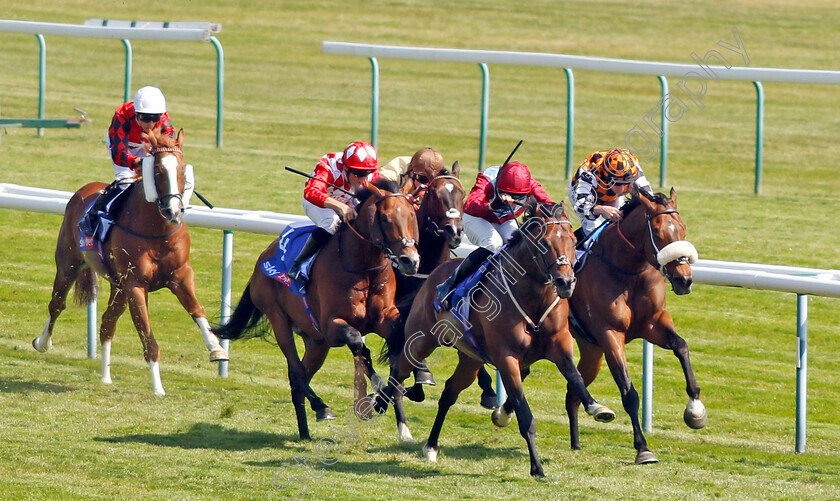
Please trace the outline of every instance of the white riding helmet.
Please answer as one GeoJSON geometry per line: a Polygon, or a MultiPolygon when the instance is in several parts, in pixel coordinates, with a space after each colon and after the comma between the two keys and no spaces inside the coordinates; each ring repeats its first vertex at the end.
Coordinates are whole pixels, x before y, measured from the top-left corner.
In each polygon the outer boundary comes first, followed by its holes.
{"type": "Polygon", "coordinates": [[[135,112],[139,113],[158,114],[166,113],[166,103],[164,95],[159,88],[151,86],[147,86],[139,89],[135,95],[134,102],[135,112]]]}

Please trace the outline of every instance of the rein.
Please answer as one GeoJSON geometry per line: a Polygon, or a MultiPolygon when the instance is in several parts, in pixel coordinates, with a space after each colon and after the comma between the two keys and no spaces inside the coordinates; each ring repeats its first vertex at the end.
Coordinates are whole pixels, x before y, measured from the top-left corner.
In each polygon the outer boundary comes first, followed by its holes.
{"type": "Polygon", "coordinates": [[[118,228],[125,232],[137,237],[148,240],[162,239],[171,236],[181,228],[183,222],[181,221],[170,231],[166,233],[159,235],[147,235],[134,231],[129,228],[114,221],[113,225],[118,228]]]}
{"type": "Polygon", "coordinates": [[[621,222],[620,220],[616,222],[615,226],[618,234],[621,238],[631,249],[640,253],[647,264],[643,269],[637,272],[628,272],[621,269],[607,258],[603,251],[604,246],[601,243],[601,251],[596,256],[613,270],[629,276],[634,276],[642,273],[652,266],[661,271],[662,267],[656,258],[660,251],[660,249],[656,244],[653,237],[653,232],[651,224],[652,219],[660,215],[674,213],[678,214],[678,209],[665,209],[646,215],[645,223],[647,228],[648,237],[654,253],[654,257],[655,265],[651,265],[646,259],[643,250],[639,251],[629,240],[622,231],[620,226],[621,222]]]}
{"type": "MultiPolygon", "coordinates": [[[[390,246],[395,243],[400,242],[403,248],[407,247],[415,243],[414,239],[406,237],[390,241],[377,242],[363,235],[350,223],[345,223],[342,227],[348,227],[361,241],[380,248],[383,254],[392,262],[396,263],[399,257],[391,251],[390,246]]],[[[380,198],[374,203],[376,210],[373,218],[376,222],[384,239],[384,234],[381,221],[376,216],[379,212],[379,204],[384,200],[391,197],[402,197],[407,199],[407,195],[400,193],[391,193],[380,198]]],[[[342,268],[345,272],[352,273],[365,273],[382,269],[386,267],[388,263],[378,266],[362,270],[348,270],[344,265],[342,260],[342,268]]],[[[341,240],[339,237],[338,246],[339,255],[343,255],[341,248],[341,240]]]]}

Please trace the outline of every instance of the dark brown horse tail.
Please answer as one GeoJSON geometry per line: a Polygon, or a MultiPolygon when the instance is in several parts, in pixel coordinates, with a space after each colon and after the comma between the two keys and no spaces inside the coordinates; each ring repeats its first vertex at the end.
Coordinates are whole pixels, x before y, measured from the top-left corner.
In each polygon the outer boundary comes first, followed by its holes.
{"type": "Polygon", "coordinates": [[[78,276],[75,282],[74,299],[77,305],[84,306],[90,303],[96,299],[96,276],[91,268],[85,268],[78,276]]]}
{"type": "Polygon", "coordinates": [[[215,327],[211,329],[216,335],[223,339],[249,339],[255,337],[266,337],[271,331],[271,326],[264,316],[263,312],[256,308],[252,300],[250,293],[250,281],[228,322],[223,325],[215,327]]]}

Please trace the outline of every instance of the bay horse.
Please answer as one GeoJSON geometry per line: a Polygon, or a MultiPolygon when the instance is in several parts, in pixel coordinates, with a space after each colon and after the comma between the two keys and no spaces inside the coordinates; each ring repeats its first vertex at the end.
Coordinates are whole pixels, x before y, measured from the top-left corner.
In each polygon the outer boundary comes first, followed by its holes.
{"type": "MultiPolygon", "coordinates": [[[[620,391],[623,405],[631,420],[637,464],[651,463],[659,461],[648,448],[638,419],[639,399],[628,372],[624,345],[633,339],[641,338],[673,352],[680,362],[685,376],[689,401],[684,413],[684,420],[689,427],[696,429],[704,427],[707,421],[706,410],[699,398],[700,390],[691,366],[687,343],[677,334],[672,317],[665,308],[666,278],[677,295],[690,294],[692,283],[691,263],[697,260],[697,250],[685,239],[686,227],[678,212],[676,191],[672,188],[669,197],[659,193],[650,197],[637,193],[622,209],[622,219],[606,227],[593,245],[591,253],[583,267],[577,274],[578,286],[570,301],[573,318],[572,327],[580,352],[578,368],[586,385],[590,384],[598,374],[602,358],[606,358],[607,364],[620,391]]],[[[569,418],[572,449],[580,449],[577,413],[580,402],[575,391],[566,392],[566,408],[569,418]]]]}
{"type": "MultiPolygon", "coordinates": [[[[304,403],[307,398],[318,420],[335,419],[333,412],[310,387],[310,381],[322,365],[331,347],[348,346],[357,365],[362,364],[374,387],[381,387],[381,381],[373,370],[370,352],[364,343],[363,335],[372,331],[387,339],[399,313],[394,303],[396,285],[392,263],[405,275],[415,274],[419,265],[419,255],[414,243],[418,240],[418,227],[414,208],[405,195],[398,192],[396,183],[380,180],[359,192],[358,216],[352,224],[343,224],[315,258],[306,290],[312,316],[308,314],[303,301],[286,286],[262,272],[260,263],[276,254],[280,238],[274,240],[260,256],[247,286],[228,323],[213,329],[223,339],[241,339],[267,334],[271,329],[287,361],[292,400],[301,439],[311,440],[304,403]],[[298,356],[293,331],[302,336],[305,347],[303,359],[298,356]]],[[[359,381],[356,377],[357,396],[366,397],[358,389],[359,381]]],[[[398,430],[403,440],[414,440],[401,434],[407,430],[398,430]]],[[[365,413],[357,406],[353,409],[364,417],[365,413]]],[[[398,422],[405,422],[404,414],[398,422]]]]}
{"type": "MultiPolygon", "coordinates": [[[[531,475],[542,478],[544,471],[536,452],[534,419],[524,395],[522,381],[535,361],[545,359],[552,361],[585,403],[587,411],[599,421],[608,422],[614,418],[614,412],[593,400],[574,364],[574,341],[568,327],[568,299],[575,288],[575,277],[571,264],[576,239],[564,204],[534,204],[529,207],[523,224],[502,250],[488,261],[486,273],[467,295],[470,308],[468,316],[459,320],[452,311],[436,311],[434,304],[437,295],[436,286],[453,273],[461,260],[453,260],[443,264],[433,271],[413,302],[404,331],[411,334],[403,341],[393,336],[388,341],[389,347],[401,351],[392,366],[388,387],[374,396],[374,409],[381,414],[403,389],[402,384],[416,362],[427,357],[439,346],[455,346],[459,351],[459,361],[440,398],[437,416],[423,451],[428,461],[437,461],[439,435],[446,415],[462,390],[471,385],[486,361],[500,370],[512,410],[517,416],[520,432],[528,445],[531,475]]],[[[511,415],[499,407],[491,416],[497,427],[510,423],[511,415]]]]}
{"type": "Polygon", "coordinates": [[[228,360],[227,354],[211,331],[204,310],[195,295],[194,274],[189,261],[190,237],[186,224],[182,220],[184,212],[183,196],[187,185],[186,165],[182,153],[184,133],[182,128],[174,138],[164,134],[158,128],[142,135],[151,145],[150,156],[144,159],[143,177],[122,194],[122,208],[102,246],[103,258],[91,244],[80,251],[81,243],[93,243],[90,237],[80,236],[78,223],[105,183],[89,183],[74,193],[66,207],[55,250],[56,272],[49,309],[49,317],[40,336],[33,340],[33,347],[40,352],[46,352],[52,345],[51,337],[57,317],[64,310],[69,289],[75,282],[76,300],[81,304],[89,303],[96,297],[96,273],[110,281],[110,295],[107,308],[102,317],[100,336],[102,348],[101,383],[111,384],[110,363],[111,344],[118,319],[128,306],[143,347],[144,358],[150,367],[154,396],[165,396],[159,371],[160,352],[149,321],[147,298],[149,292],[168,287],[198,325],[212,361],[228,360]]]}

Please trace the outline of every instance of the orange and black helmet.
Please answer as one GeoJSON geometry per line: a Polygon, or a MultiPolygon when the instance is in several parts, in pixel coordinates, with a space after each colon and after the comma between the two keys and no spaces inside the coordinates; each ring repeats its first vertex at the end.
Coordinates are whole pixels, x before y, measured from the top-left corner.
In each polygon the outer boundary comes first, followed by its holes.
{"type": "Polygon", "coordinates": [[[629,150],[621,148],[615,148],[606,153],[603,159],[603,168],[612,178],[616,184],[630,184],[639,176],[640,168],[639,162],[636,156],[632,154],[629,150]]]}

